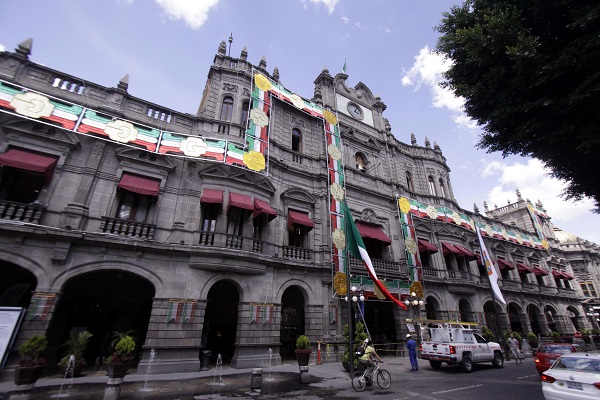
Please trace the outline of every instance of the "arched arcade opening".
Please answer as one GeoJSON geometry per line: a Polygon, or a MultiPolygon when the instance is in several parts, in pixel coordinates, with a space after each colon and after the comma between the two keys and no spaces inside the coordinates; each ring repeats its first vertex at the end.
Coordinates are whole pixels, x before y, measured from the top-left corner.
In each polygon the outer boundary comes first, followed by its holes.
{"type": "Polygon", "coordinates": [[[87,330],[93,335],[85,351],[85,358],[89,366],[100,362],[109,355],[111,339],[115,332],[130,332],[136,341],[138,356],[145,341],[155,290],[154,286],[147,280],[135,274],[120,270],[102,270],[82,274],[69,279],[63,286],[47,335],[49,344],[48,351],[49,365],[55,366],[64,351],[61,346],[71,334],[87,330]]]}
{"type": "Polygon", "coordinates": [[[211,351],[211,362],[215,362],[220,354],[224,363],[229,363],[234,355],[237,330],[238,316],[238,308],[240,296],[237,287],[230,281],[222,280],[215,283],[210,289],[207,296],[207,303],[202,336],[202,342],[205,348],[211,351]]]}

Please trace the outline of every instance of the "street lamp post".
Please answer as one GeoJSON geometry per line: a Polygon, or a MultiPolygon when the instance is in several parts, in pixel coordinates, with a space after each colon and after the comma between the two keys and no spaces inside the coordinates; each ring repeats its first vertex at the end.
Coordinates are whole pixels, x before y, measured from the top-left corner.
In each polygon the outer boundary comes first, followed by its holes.
{"type": "MultiPolygon", "coordinates": [[[[352,286],[350,289],[350,299],[352,300],[353,304],[358,305],[358,308],[360,312],[360,317],[359,315],[360,320],[362,320],[364,325],[364,300],[365,302],[364,290],[362,287],[358,288],[356,286],[352,286]]],[[[346,296],[345,300],[347,301],[348,300],[348,296],[346,296]]]]}
{"type": "Polygon", "coordinates": [[[420,315],[420,308],[424,305],[424,301],[419,297],[417,295],[414,291],[404,301],[405,305],[410,306],[410,307],[412,311],[412,318],[415,319],[419,319],[420,315]]]}
{"type": "Polygon", "coordinates": [[[418,296],[416,292],[411,292],[409,296],[405,299],[404,304],[411,309],[412,313],[413,324],[417,337],[417,343],[420,344],[421,340],[420,327],[414,320],[420,318],[420,308],[424,305],[424,301],[418,296]]]}

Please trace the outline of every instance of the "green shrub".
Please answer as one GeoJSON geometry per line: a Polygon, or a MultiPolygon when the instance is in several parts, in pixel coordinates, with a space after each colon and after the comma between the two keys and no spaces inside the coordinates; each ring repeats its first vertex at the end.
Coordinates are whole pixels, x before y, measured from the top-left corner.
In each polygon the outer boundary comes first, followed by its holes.
{"type": "Polygon", "coordinates": [[[296,349],[310,349],[310,342],[308,337],[304,335],[300,335],[297,340],[296,343],[296,349]]]}
{"type": "Polygon", "coordinates": [[[45,358],[41,357],[42,353],[46,350],[48,342],[45,336],[35,335],[28,339],[23,343],[19,349],[19,353],[22,357],[19,361],[19,365],[22,367],[39,367],[44,366],[48,363],[45,358]]]}

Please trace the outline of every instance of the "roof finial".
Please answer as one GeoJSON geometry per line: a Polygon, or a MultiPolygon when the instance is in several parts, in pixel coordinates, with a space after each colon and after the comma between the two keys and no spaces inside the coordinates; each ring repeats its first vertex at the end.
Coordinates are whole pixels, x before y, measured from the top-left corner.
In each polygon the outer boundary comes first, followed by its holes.
{"type": "Polygon", "coordinates": [[[228,40],[229,43],[228,56],[230,56],[231,46],[231,45],[233,41],[233,37],[231,32],[229,39],[228,40]]]}

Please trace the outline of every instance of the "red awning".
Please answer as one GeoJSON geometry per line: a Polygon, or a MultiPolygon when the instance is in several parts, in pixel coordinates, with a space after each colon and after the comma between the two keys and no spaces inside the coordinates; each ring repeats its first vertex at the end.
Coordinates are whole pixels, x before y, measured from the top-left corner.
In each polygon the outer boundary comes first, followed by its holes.
{"type": "Polygon", "coordinates": [[[542,276],[550,274],[537,266],[534,266],[533,269],[534,274],[538,276],[542,276]]]}
{"type": "Polygon", "coordinates": [[[223,191],[219,190],[208,189],[204,189],[203,193],[200,200],[202,203],[217,204],[222,204],[223,202],[223,191]]]}
{"type": "Polygon", "coordinates": [[[516,265],[517,268],[520,273],[534,273],[534,270],[526,265],[520,262],[517,262],[516,265]]]}
{"type": "Polygon", "coordinates": [[[391,244],[391,239],[384,233],[382,225],[372,225],[357,221],[356,225],[362,238],[367,238],[377,240],[383,242],[387,244],[391,244]]]}
{"type": "Polygon", "coordinates": [[[553,270],[551,271],[553,276],[559,278],[564,278],[564,276],[560,271],[556,270],[553,270]]]}
{"type": "Polygon", "coordinates": [[[509,270],[515,269],[515,266],[505,260],[501,258],[498,258],[497,261],[498,265],[500,269],[511,269],[509,270]]]}
{"type": "Polygon", "coordinates": [[[451,253],[459,255],[463,255],[463,253],[457,248],[452,244],[444,242],[442,242],[442,246],[443,254],[446,255],[449,253],[451,253]]]}
{"type": "Polygon", "coordinates": [[[428,241],[424,239],[418,239],[419,252],[423,252],[428,251],[432,253],[436,253],[439,251],[437,247],[428,241]]]}
{"type": "Polygon", "coordinates": [[[266,214],[268,218],[268,221],[270,221],[276,217],[277,217],[277,212],[272,208],[268,202],[258,199],[254,199],[254,211],[252,214],[252,218],[255,218],[263,214],[266,214]]]}
{"type": "Polygon", "coordinates": [[[476,259],[476,257],[475,253],[472,252],[463,246],[457,244],[453,246],[458,249],[468,260],[472,260],[476,259]]]}
{"type": "Polygon", "coordinates": [[[0,164],[15,168],[41,173],[45,176],[47,182],[52,178],[53,170],[57,162],[58,158],[54,156],[42,154],[14,148],[12,148],[0,155],[0,164]]]}
{"type": "Polygon", "coordinates": [[[140,194],[154,196],[158,196],[160,191],[160,182],[159,180],[142,176],[128,173],[123,173],[123,174],[119,183],[118,186],[126,190],[140,194]]]}
{"type": "Polygon", "coordinates": [[[288,213],[288,226],[295,225],[299,225],[307,227],[310,229],[314,228],[315,224],[309,217],[307,214],[301,212],[289,210],[288,213]]]}
{"type": "Polygon", "coordinates": [[[561,271],[561,272],[565,278],[566,279],[571,280],[575,279],[575,277],[563,271],[561,271]]]}
{"type": "Polygon", "coordinates": [[[234,207],[247,210],[254,210],[254,206],[251,197],[244,195],[231,192],[230,191],[229,196],[228,210],[230,207],[234,207]]]}

